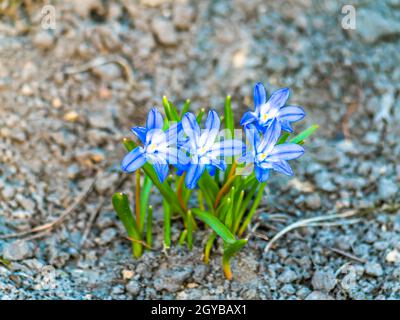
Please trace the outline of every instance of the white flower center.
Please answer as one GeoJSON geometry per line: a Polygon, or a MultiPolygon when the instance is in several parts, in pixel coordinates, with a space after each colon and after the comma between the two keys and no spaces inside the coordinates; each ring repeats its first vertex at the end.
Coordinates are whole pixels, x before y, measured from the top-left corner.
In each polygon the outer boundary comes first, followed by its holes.
{"type": "Polygon", "coordinates": [[[207,151],[207,149],[203,146],[204,147],[200,147],[198,150],[198,154],[200,155],[204,155],[207,151]]]}
{"type": "Polygon", "coordinates": [[[258,159],[259,161],[263,161],[267,156],[267,154],[265,153],[261,153],[258,155],[258,159]]]}
{"type": "Polygon", "coordinates": [[[263,122],[266,122],[268,119],[268,114],[263,114],[265,115],[261,115],[263,116],[261,117],[263,122]]]}
{"type": "Polygon", "coordinates": [[[152,143],[147,147],[147,151],[151,153],[152,153],[156,150],[157,146],[156,144],[152,143]]]}

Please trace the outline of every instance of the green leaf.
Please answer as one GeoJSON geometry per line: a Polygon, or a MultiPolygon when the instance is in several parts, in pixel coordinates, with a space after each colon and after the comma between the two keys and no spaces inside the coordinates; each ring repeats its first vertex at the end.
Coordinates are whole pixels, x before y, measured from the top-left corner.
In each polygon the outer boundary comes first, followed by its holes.
{"type": "Polygon", "coordinates": [[[137,147],[137,144],[132,140],[125,138],[123,140],[123,144],[127,151],[129,152],[133,150],[133,149],[137,147]]]}
{"type": "Polygon", "coordinates": [[[166,117],[169,121],[174,120],[172,115],[170,105],[166,96],[163,96],[162,100],[163,108],[164,106],[164,111],[166,115],[166,117]]]}
{"type": "Polygon", "coordinates": [[[192,214],[190,209],[187,213],[188,218],[187,219],[187,246],[189,250],[192,250],[193,246],[193,219],[192,214]]]}
{"type": "MultiPolygon", "coordinates": [[[[144,180],[143,187],[141,191],[140,198],[141,217],[145,217],[147,208],[149,207],[148,201],[149,199],[151,189],[153,184],[150,178],[146,175],[145,174],[144,180]]],[[[140,222],[140,230],[143,230],[144,224],[144,218],[142,218],[140,222]]]]}
{"type": "Polygon", "coordinates": [[[205,109],[203,108],[201,108],[197,116],[196,115],[196,120],[198,124],[200,124],[205,113],[205,109]]]}
{"type": "MultiPolygon", "coordinates": [[[[129,200],[127,195],[123,193],[115,193],[112,198],[112,202],[114,209],[124,226],[130,238],[140,241],[143,240],[138,230],[138,227],[135,220],[134,220],[132,212],[130,206],[129,200]]],[[[135,257],[140,257],[143,249],[141,244],[137,242],[132,242],[133,250],[135,257]]]]}
{"type": "MultiPolygon", "coordinates": [[[[238,199],[236,202],[234,206],[234,220],[233,227],[231,230],[235,233],[237,229],[237,224],[240,224],[239,215],[245,193],[244,190],[241,190],[239,194],[238,199]]],[[[239,190],[238,191],[239,193],[239,190]]]]}
{"type": "Polygon", "coordinates": [[[234,215],[235,209],[234,211],[235,199],[235,187],[232,187],[229,194],[230,196],[231,201],[230,201],[225,219],[225,224],[231,231],[232,229],[234,219],[234,215]]]}
{"type": "Polygon", "coordinates": [[[240,239],[228,245],[224,251],[224,258],[228,260],[239,251],[243,248],[243,246],[249,241],[246,239],[240,239]]]}
{"type": "Polygon", "coordinates": [[[200,179],[203,186],[209,190],[210,196],[211,194],[213,200],[215,200],[215,198],[219,191],[219,188],[217,184],[213,178],[211,176],[207,170],[205,170],[205,171],[200,179]]]}
{"type": "Polygon", "coordinates": [[[233,231],[236,235],[237,228],[238,229],[242,219],[246,211],[248,206],[252,199],[257,189],[258,185],[258,183],[255,183],[252,187],[247,193],[246,191],[246,195],[237,215],[235,218],[235,222],[233,231]]]}
{"type": "Polygon", "coordinates": [[[193,213],[197,216],[204,222],[212,228],[224,241],[228,243],[232,243],[236,241],[234,236],[226,226],[219,220],[216,217],[209,213],[198,209],[192,209],[193,213]]]}
{"type": "Polygon", "coordinates": [[[150,204],[150,206],[148,206],[147,220],[146,227],[146,242],[147,244],[151,249],[152,245],[152,231],[153,213],[153,208],[150,204]]]}
{"type": "Polygon", "coordinates": [[[180,246],[184,246],[183,245],[186,239],[187,235],[187,229],[183,230],[179,238],[178,243],[180,246]]]}
{"type": "Polygon", "coordinates": [[[166,248],[170,248],[171,244],[171,213],[170,206],[166,200],[164,199],[163,199],[164,219],[164,247],[166,248]]]}
{"type": "Polygon", "coordinates": [[[204,251],[204,261],[207,265],[209,262],[209,258],[211,250],[216,239],[217,235],[215,232],[212,232],[212,233],[209,237],[206,243],[204,251]]]}
{"type": "Polygon", "coordinates": [[[316,131],[319,127],[319,125],[314,124],[307,129],[303,131],[291,139],[290,142],[293,143],[299,144],[300,143],[307,138],[316,131]]]}
{"type": "Polygon", "coordinates": [[[232,257],[247,243],[247,239],[240,239],[231,244],[228,245],[224,250],[223,258],[222,260],[223,270],[226,277],[230,280],[232,279],[232,274],[229,262],[232,257]]]}
{"type": "Polygon", "coordinates": [[[226,98],[224,109],[225,128],[228,129],[231,133],[232,137],[233,137],[234,129],[234,117],[233,112],[231,106],[231,97],[229,94],[226,98]]]}
{"type": "Polygon", "coordinates": [[[238,234],[240,237],[245,230],[247,226],[250,222],[262,198],[263,194],[266,184],[266,182],[262,183],[261,183],[256,197],[247,216],[238,232],[238,234]]]}
{"type": "Polygon", "coordinates": [[[168,99],[168,101],[170,108],[171,115],[173,120],[177,122],[181,119],[180,118],[177,107],[170,101],[168,99]]]}
{"type": "Polygon", "coordinates": [[[276,144],[278,145],[283,143],[286,142],[290,135],[290,133],[288,132],[283,132],[278,141],[276,144]]]}
{"type": "Polygon", "coordinates": [[[183,115],[189,111],[190,107],[190,103],[191,103],[190,99],[187,99],[184,104],[181,112],[181,117],[180,117],[181,119],[183,115]]]}

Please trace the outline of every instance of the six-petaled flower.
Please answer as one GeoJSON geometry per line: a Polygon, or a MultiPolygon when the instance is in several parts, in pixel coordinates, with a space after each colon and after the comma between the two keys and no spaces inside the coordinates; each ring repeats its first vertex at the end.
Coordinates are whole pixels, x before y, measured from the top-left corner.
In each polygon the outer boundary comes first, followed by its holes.
{"type": "Polygon", "coordinates": [[[286,161],[295,159],[301,156],[304,152],[304,148],[297,144],[290,143],[276,144],[280,135],[279,124],[276,118],[267,129],[261,134],[254,125],[249,125],[246,129],[246,135],[251,147],[243,156],[238,159],[239,163],[254,164],[254,172],[258,181],[265,182],[269,177],[271,169],[286,175],[292,176],[293,172],[288,162],[286,161]]]}
{"type": "Polygon", "coordinates": [[[181,170],[186,171],[185,184],[190,189],[196,187],[198,181],[206,168],[212,176],[215,174],[216,169],[223,170],[227,169],[224,157],[231,157],[243,152],[244,145],[242,141],[238,140],[228,140],[218,141],[218,137],[220,130],[220,120],[217,113],[212,109],[208,114],[205,124],[205,129],[201,132],[195,116],[189,112],[184,115],[182,121],[183,132],[188,136],[188,141],[180,147],[189,154],[189,160],[185,163],[181,163],[181,170]]]}
{"type": "Polygon", "coordinates": [[[176,142],[179,129],[177,125],[174,126],[165,132],[162,130],[164,124],[162,116],[160,112],[156,108],[152,108],[147,116],[146,127],[133,127],[131,130],[143,144],[143,147],[137,147],[128,153],[123,159],[121,164],[122,170],[129,173],[135,171],[141,167],[147,162],[150,162],[153,166],[160,181],[163,182],[167,176],[169,168],[168,163],[177,163],[178,151],[176,147],[176,142]]]}
{"type": "Polygon", "coordinates": [[[257,83],[254,88],[254,104],[255,110],[246,112],[243,116],[240,123],[243,126],[248,126],[249,124],[253,124],[261,131],[265,131],[272,123],[276,119],[282,130],[292,133],[293,131],[291,123],[301,120],[305,115],[304,110],[298,106],[285,106],[286,103],[289,97],[289,88],[283,88],[276,91],[267,99],[266,89],[262,83],[257,83]]]}

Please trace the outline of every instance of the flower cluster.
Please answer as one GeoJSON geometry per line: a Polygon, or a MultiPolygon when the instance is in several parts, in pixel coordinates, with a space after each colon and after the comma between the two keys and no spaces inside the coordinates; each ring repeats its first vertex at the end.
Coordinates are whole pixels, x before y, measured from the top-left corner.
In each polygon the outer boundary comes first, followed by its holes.
{"type": "Polygon", "coordinates": [[[164,96],[163,105],[166,118],[154,107],[148,114],[145,127],[135,127],[131,129],[140,144],[128,139],[124,139],[124,145],[128,152],[121,162],[122,171],[129,173],[135,172],[134,214],[132,211],[128,195],[120,192],[115,193],[112,200],[115,211],[122,222],[132,243],[134,257],[141,257],[144,248],[152,247],[152,238],[153,208],[148,202],[154,186],[162,196],[164,249],[171,246],[171,225],[173,215],[180,215],[183,229],[178,237],[180,246],[186,243],[191,250],[194,240],[194,233],[198,228],[198,219],[210,227],[204,232],[210,232],[204,248],[204,261],[208,264],[210,253],[218,236],[224,242],[222,263],[225,275],[228,279],[232,278],[229,261],[248,241],[241,236],[247,229],[263,197],[266,184],[272,170],[290,176],[294,174],[288,161],[299,157],[304,153],[303,142],[317,129],[316,124],[293,137],[292,123],[304,119],[305,113],[301,107],[287,105],[290,90],[286,88],[274,91],[268,99],[265,88],[260,82],[254,86],[254,111],[247,111],[239,121],[243,129],[235,130],[230,96],[226,97],[223,119],[213,110],[209,111],[203,124],[204,108],[196,114],[190,112],[190,100],[185,101],[181,112],[164,96]],[[221,123],[225,129],[221,131],[221,123]]]}
{"type": "Polygon", "coordinates": [[[192,189],[196,187],[198,181],[206,169],[213,177],[217,169],[224,171],[227,166],[225,158],[240,155],[238,162],[253,163],[255,168],[254,172],[258,181],[265,182],[268,178],[271,169],[287,175],[293,175],[293,172],[287,161],[300,157],[304,152],[303,147],[292,143],[277,144],[282,130],[293,132],[291,123],[302,119],[306,115],[301,107],[293,106],[284,106],[289,96],[289,89],[285,88],[274,92],[268,100],[265,88],[261,83],[256,83],[254,90],[254,98],[255,112],[248,111],[242,116],[241,124],[245,130],[248,143],[248,147],[239,139],[220,140],[220,131],[221,121],[218,115],[214,110],[210,110],[204,124],[205,129],[201,130],[195,115],[190,112],[184,114],[181,121],[171,126],[167,130],[163,130],[164,122],[162,115],[156,108],[151,109],[147,117],[146,127],[133,127],[132,131],[143,144],[143,147],[138,147],[129,152],[122,161],[122,169],[126,172],[133,172],[149,161],[152,165],[162,183],[168,175],[169,165],[176,166],[178,175],[186,173],[185,181],[187,188],[192,189]]]}

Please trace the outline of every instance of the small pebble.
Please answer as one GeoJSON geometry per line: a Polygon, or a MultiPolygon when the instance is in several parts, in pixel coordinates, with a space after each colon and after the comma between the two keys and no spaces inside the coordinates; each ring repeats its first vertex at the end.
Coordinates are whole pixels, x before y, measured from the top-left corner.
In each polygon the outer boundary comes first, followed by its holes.
{"type": "Polygon", "coordinates": [[[370,262],[365,265],[365,270],[366,274],[371,275],[369,276],[379,277],[383,275],[383,271],[382,266],[378,263],[370,262]]]}

